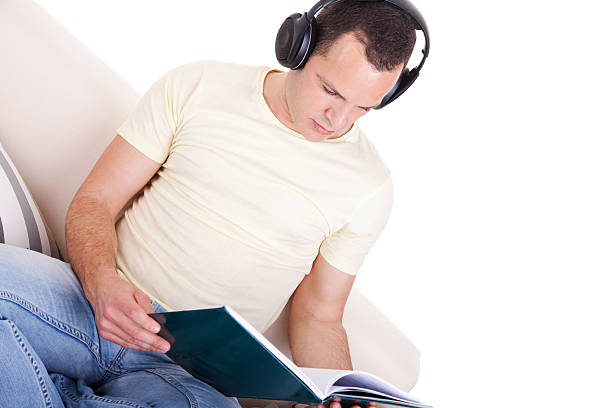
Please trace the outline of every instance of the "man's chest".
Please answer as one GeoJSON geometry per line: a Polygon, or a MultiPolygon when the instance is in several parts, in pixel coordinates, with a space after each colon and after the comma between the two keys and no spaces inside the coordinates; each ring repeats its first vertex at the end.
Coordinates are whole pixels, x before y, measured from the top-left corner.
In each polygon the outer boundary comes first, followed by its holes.
{"type": "Polygon", "coordinates": [[[286,246],[290,249],[311,248],[346,223],[359,200],[364,196],[365,188],[360,181],[359,166],[352,167],[351,160],[344,156],[334,157],[331,145],[327,151],[306,141],[287,139],[293,136],[284,135],[276,129],[263,126],[257,122],[216,115],[214,119],[206,118],[191,123],[189,128],[183,129],[171,148],[171,153],[160,173],[160,178],[181,200],[188,201],[192,211],[201,212],[201,217],[215,217],[215,223],[225,223],[236,232],[279,248],[286,246]]]}

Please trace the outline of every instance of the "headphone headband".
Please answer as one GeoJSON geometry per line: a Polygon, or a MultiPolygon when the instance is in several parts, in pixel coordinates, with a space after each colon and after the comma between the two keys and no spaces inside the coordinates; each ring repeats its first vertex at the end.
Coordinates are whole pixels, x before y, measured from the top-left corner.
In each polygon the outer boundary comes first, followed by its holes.
{"type": "MultiPolygon", "coordinates": [[[[305,14],[295,13],[288,17],[278,30],[275,47],[277,59],[281,65],[291,69],[299,69],[303,67],[315,46],[317,34],[317,25],[315,17],[321,10],[336,3],[341,0],[320,0],[305,14]]],[[[415,29],[423,33],[425,40],[422,59],[418,65],[412,69],[406,68],[392,89],[383,99],[377,109],[387,105],[401,95],[416,79],[429,53],[430,40],[427,26],[423,17],[416,7],[408,0],[356,0],[360,2],[370,2],[381,1],[398,8],[409,14],[416,25],[415,29]]]]}

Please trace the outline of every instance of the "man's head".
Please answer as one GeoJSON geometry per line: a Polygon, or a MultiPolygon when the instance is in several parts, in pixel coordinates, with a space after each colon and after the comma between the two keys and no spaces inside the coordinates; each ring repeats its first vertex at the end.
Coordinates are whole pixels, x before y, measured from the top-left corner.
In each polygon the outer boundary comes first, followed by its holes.
{"type": "Polygon", "coordinates": [[[294,123],[292,127],[310,140],[315,141],[338,137],[345,133],[359,117],[363,116],[369,109],[376,107],[397,81],[412,52],[416,37],[414,25],[410,16],[405,12],[385,2],[360,2],[353,0],[342,0],[321,11],[316,18],[319,32],[316,46],[303,69],[288,72],[286,84],[286,100],[289,113],[294,123]]]}
{"type": "Polygon", "coordinates": [[[366,2],[355,0],[342,0],[322,10],[316,17],[318,32],[315,47],[311,55],[325,55],[335,41],[345,34],[350,33],[365,46],[365,52],[368,62],[374,66],[378,71],[391,71],[400,64],[405,65],[410,57],[416,41],[415,23],[407,12],[385,2],[366,2]]]}

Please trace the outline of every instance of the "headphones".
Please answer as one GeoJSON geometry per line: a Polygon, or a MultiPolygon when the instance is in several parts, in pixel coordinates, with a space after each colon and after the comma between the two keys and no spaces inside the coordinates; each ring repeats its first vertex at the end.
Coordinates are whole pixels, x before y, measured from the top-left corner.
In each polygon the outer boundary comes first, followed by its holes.
{"type": "MultiPolygon", "coordinates": [[[[315,16],[319,11],[341,0],[320,0],[306,14],[294,13],[285,20],[278,31],[275,44],[276,57],[280,64],[293,70],[302,68],[315,47],[317,36],[317,24],[315,16]]],[[[422,51],[423,57],[418,66],[412,69],[405,68],[396,83],[383,99],[377,109],[387,105],[400,96],[416,79],[429,53],[429,36],[426,23],[421,14],[409,0],[357,0],[362,2],[383,1],[408,13],[416,24],[416,29],[422,31],[425,38],[425,45],[422,51]]]]}

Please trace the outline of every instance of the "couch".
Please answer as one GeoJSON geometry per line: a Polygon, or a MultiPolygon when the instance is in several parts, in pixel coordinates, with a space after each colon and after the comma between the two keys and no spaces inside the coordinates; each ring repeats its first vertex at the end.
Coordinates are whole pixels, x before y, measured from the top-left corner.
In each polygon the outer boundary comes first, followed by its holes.
{"type": "MultiPolygon", "coordinates": [[[[2,0],[0,4],[0,143],[16,168],[46,222],[50,235],[54,237],[59,251],[56,255],[66,257],[64,225],[68,205],[100,154],[116,134],[116,130],[139,100],[140,95],[117,74],[65,29],[41,7],[29,0],[2,0]]],[[[353,289],[347,305],[344,320],[355,369],[372,372],[408,392],[415,385],[419,369],[419,352],[410,340],[357,290],[353,289]]],[[[273,326],[264,333],[282,352],[291,357],[287,339],[287,307],[273,326]]],[[[253,402],[241,401],[246,407],[253,402]]],[[[176,66],[187,61],[177,61],[176,66]]]]}

